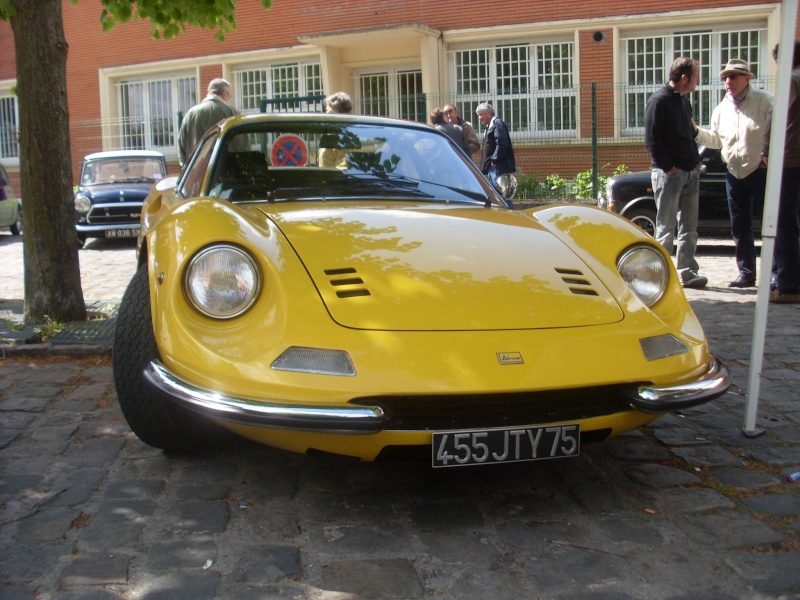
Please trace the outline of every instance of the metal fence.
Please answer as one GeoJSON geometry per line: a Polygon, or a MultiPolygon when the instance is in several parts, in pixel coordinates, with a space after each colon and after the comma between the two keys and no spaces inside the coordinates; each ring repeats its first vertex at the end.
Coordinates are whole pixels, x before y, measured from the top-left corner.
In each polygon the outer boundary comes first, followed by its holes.
{"type": "MultiPolygon", "coordinates": [[[[594,197],[603,180],[617,169],[636,170],[649,168],[649,158],[643,142],[644,106],[647,98],[659,85],[654,85],[648,90],[615,84],[591,84],[563,90],[530,89],[502,95],[482,94],[414,95],[413,102],[406,96],[380,98],[378,102],[355,101],[358,107],[381,106],[388,116],[427,122],[427,111],[453,103],[464,119],[472,122],[481,137],[484,132],[474,112],[478,104],[487,100],[493,105],[497,114],[508,126],[514,147],[521,195],[583,194],[594,197]],[[415,114],[405,114],[409,107],[418,107],[415,114]]],[[[181,114],[174,121],[135,119],[112,119],[71,122],[72,159],[77,172],[84,155],[101,150],[132,149],[156,149],[167,155],[173,173],[177,173],[177,135],[181,114]]],[[[323,111],[322,96],[264,99],[259,108],[248,112],[319,112],[323,111]]],[[[711,111],[725,93],[720,81],[700,86],[691,99],[695,110],[695,121],[702,125],[709,122],[711,111]]]]}

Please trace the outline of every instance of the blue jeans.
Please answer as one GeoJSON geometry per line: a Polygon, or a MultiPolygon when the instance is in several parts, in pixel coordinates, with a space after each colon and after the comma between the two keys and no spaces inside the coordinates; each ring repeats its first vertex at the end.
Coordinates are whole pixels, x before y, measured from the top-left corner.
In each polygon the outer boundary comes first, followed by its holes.
{"type": "Polygon", "coordinates": [[[753,217],[756,208],[763,206],[766,181],[766,169],[759,168],[745,178],[737,179],[730,172],[726,173],[726,187],[731,225],[731,232],[735,247],[735,256],[740,276],[747,279],[756,280],[756,255],[753,226],[753,217]]]}
{"type": "Polygon", "coordinates": [[[787,168],[783,170],[779,210],[775,244],[775,260],[777,264],[778,280],[778,293],[783,294],[800,294],[800,168],[787,168]]]}
{"type": "Polygon", "coordinates": [[[670,175],[657,168],[653,168],[651,178],[657,206],[656,225],[656,238],[671,256],[676,246],[676,266],[682,281],[686,280],[690,271],[696,273],[700,267],[695,258],[698,237],[697,232],[699,193],[699,170],[686,171],[678,169],[670,175]],[[677,239],[674,235],[677,227],[677,239]]]}

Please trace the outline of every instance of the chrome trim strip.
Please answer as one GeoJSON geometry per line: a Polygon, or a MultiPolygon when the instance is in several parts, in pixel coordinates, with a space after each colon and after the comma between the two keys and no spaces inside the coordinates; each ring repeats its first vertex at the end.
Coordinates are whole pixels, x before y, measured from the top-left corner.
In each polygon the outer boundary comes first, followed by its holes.
{"type": "Polygon", "coordinates": [[[212,390],[201,388],[185,381],[170,371],[157,360],[148,364],[144,372],[145,379],[157,390],[181,406],[209,417],[233,423],[261,427],[300,430],[329,433],[372,434],[382,431],[389,424],[390,420],[381,407],[369,407],[348,405],[332,406],[294,405],[229,396],[212,390]]]}
{"type": "Polygon", "coordinates": [[[89,232],[95,232],[116,229],[140,229],[140,222],[136,221],[135,223],[121,224],[76,224],[76,231],[80,233],[89,232]]]}
{"type": "Polygon", "coordinates": [[[730,373],[723,363],[714,356],[710,356],[707,371],[697,380],[690,383],[668,387],[638,386],[629,396],[632,405],[645,412],[654,412],[661,413],[693,406],[707,402],[720,396],[727,392],[731,384],[730,373]]]}

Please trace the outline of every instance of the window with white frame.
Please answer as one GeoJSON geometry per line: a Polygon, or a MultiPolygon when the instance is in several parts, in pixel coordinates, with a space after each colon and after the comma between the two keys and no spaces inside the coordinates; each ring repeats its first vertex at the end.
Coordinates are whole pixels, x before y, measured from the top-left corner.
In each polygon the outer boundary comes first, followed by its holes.
{"type": "Polygon", "coordinates": [[[19,159],[19,153],[18,133],[19,133],[18,105],[16,96],[9,94],[0,94],[0,159],[19,159]]]}
{"type": "Polygon", "coordinates": [[[724,86],[718,75],[730,59],[737,58],[747,61],[754,74],[753,84],[762,87],[764,83],[762,74],[766,72],[766,27],[748,29],[743,27],[735,31],[708,29],[701,31],[677,31],[664,35],[627,37],[622,39],[623,61],[623,128],[627,134],[643,134],[645,105],[650,95],[668,80],[670,66],[676,57],[688,56],[700,62],[700,83],[694,93],[690,96],[695,120],[699,125],[708,125],[714,108],[725,95],[724,86]]]}
{"type": "Polygon", "coordinates": [[[573,42],[532,44],[498,45],[486,48],[451,51],[451,75],[456,96],[455,101],[462,115],[473,115],[477,105],[488,100],[508,126],[511,134],[540,134],[546,137],[561,137],[574,134],[576,127],[576,96],[573,73],[574,69],[573,42]]]}
{"type": "Polygon", "coordinates": [[[322,83],[321,67],[319,63],[311,63],[291,62],[255,68],[242,69],[235,72],[235,88],[234,99],[242,112],[260,112],[263,108],[268,112],[297,112],[302,111],[319,112],[323,110],[320,97],[324,95],[322,83]]]}
{"type": "Polygon", "coordinates": [[[125,149],[152,149],[167,150],[175,147],[182,115],[197,102],[196,81],[194,76],[152,79],[142,78],[119,81],[118,86],[120,125],[120,140],[119,147],[125,149]]]}
{"type": "Polygon", "coordinates": [[[361,71],[356,74],[358,93],[356,99],[357,110],[362,114],[376,116],[385,116],[411,120],[421,122],[427,122],[426,114],[425,97],[422,87],[422,71],[415,68],[389,68],[379,70],[361,71]]]}

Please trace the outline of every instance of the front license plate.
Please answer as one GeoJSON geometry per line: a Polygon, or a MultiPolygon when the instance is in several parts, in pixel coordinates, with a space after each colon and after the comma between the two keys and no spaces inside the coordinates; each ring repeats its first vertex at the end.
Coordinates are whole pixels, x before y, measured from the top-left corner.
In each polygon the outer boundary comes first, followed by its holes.
{"type": "Polygon", "coordinates": [[[432,463],[433,468],[539,460],[562,457],[578,456],[580,449],[580,432],[578,424],[559,426],[438,432],[433,432],[432,463]]]}
{"type": "Polygon", "coordinates": [[[115,230],[106,230],[105,237],[110,238],[122,238],[137,237],[140,229],[117,229],[115,230]]]}

